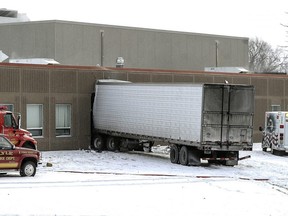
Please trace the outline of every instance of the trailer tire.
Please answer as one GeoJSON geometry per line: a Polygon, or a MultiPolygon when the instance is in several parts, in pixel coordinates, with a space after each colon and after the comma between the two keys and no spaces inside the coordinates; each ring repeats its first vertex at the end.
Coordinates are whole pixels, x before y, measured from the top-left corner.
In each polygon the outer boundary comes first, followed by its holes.
{"type": "Polygon", "coordinates": [[[170,159],[171,163],[178,164],[179,162],[179,149],[177,145],[173,144],[172,144],[170,148],[170,159]]]}
{"type": "Polygon", "coordinates": [[[108,137],[106,141],[106,147],[108,151],[115,151],[119,150],[119,143],[117,139],[113,137],[108,137]]]}
{"type": "Polygon", "coordinates": [[[184,166],[188,165],[188,150],[187,146],[182,146],[179,153],[179,161],[181,165],[186,165],[184,166]]]}
{"type": "Polygon", "coordinates": [[[104,141],[102,137],[100,135],[96,135],[93,142],[93,146],[92,146],[94,150],[98,151],[102,151],[103,150],[105,145],[104,146],[104,141]]]}

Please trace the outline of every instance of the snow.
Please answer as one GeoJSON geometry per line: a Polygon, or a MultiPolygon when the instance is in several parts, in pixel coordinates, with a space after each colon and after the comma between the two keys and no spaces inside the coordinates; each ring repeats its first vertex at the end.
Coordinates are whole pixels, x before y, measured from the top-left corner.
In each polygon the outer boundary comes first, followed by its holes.
{"type": "Polygon", "coordinates": [[[104,151],[100,153],[93,151],[80,150],[76,151],[54,151],[42,152],[42,162],[39,166],[35,177],[21,177],[15,172],[0,176],[0,192],[1,208],[0,215],[97,215],[106,216],[165,215],[211,215],[215,216],[232,215],[259,215],[264,216],[274,215],[279,216],[288,214],[288,156],[281,157],[272,155],[268,152],[262,152],[259,144],[254,144],[253,152],[246,151],[240,152],[240,157],[251,154],[251,158],[239,161],[239,165],[232,167],[204,164],[198,167],[171,164],[169,159],[167,146],[158,146],[153,149],[153,153],[145,154],[119,152],[117,153],[104,151]],[[46,165],[51,162],[52,168],[46,165]]]}

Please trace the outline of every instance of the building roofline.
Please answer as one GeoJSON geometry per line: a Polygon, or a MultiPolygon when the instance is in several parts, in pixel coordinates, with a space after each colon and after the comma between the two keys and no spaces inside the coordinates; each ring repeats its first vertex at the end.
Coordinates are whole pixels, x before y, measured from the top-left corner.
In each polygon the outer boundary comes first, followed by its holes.
{"type": "Polygon", "coordinates": [[[0,68],[4,67],[15,68],[34,68],[32,69],[41,68],[62,69],[88,70],[103,71],[109,71],[113,72],[114,71],[125,72],[146,73],[144,72],[151,73],[166,73],[189,74],[202,74],[209,75],[230,76],[251,77],[265,77],[284,78],[288,78],[287,74],[281,74],[273,73],[275,74],[255,73],[250,74],[242,73],[238,73],[216,72],[207,72],[203,71],[187,70],[174,70],[164,69],[142,68],[121,68],[111,67],[89,66],[84,66],[62,65],[45,65],[33,64],[29,64],[7,63],[3,62],[1,63],[0,64],[0,68]]]}
{"type": "Polygon", "coordinates": [[[1,67],[26,68],[47,68],[64,69],[74,69],[91,70],[102,71],[109,70],[107,71],[111,70],[106,68],[105,67],[95,66],[83,66],[65,65],[59,65],[61,64],[54,65],[50,65],[34,64],[30,64],[12,63],[0,62],[0,69],[1,67]]]}
{"type": "Polygon", "coordinates": [[[159,32],[177,34],[192,35],[199,36],[214,37],[231,38],[236,39],[249,40],[249,38],[247,37],[233,36],[224,35],[212,34],[205,33],[191,32],[182,31],[170,30],[147,28],[127,26],[121,26],[106,24],[91,23],[75,21],[55,20],[44,20],[42,21],[30,21],[26,22],[6,23],[0,23],[0,26],[5,25],[25,25],[41,23],[49,24],[53,23],[55,24],[59,23],[68,24],[83,25],[96,26],[106,28],[113,28],[131,30],[148,31],[155,32],[159,32]]]}
{"type": "Polygon", "coordinates": [[[187,74],[201,74],[210,75],[229,76],[233,76],[252,77],[265,77],[284,78],[282,77],[288,78],[288,76],[285,74],[269,73],[271,74],[261,73],[238,73],[218,72],[209,72],[205,71],[187,70],[177,70],[161,69],[133,68],[122,68],[106,67],[106,69],[108,69],[112,71],[122,71],[139,73],[143,72],[168,73],[187,74]]]}

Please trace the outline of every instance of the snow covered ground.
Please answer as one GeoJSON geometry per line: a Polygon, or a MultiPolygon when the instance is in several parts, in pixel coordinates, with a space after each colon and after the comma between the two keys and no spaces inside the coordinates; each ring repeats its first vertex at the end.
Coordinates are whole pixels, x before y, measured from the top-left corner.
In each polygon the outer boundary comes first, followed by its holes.
{"type": "Polygon", "coordinates": [[[252,152],[241,152],[240,156],[252,155],[250,159],[240,161],[238,166],[230,167],[204,164],[199,167],[187,167],[175,164],[171,164],[165,147],[156,147],[150,156],[133,153],[121,153],[105,152],[99,153],[92,151],[56,151],[42,152],[43,164],[39,166],[35,177],[19,177],[17,172],[6,175],[0,176],[0,194],[1,206],[0,215],[99,215],[132,216],[143,215],[148,216],[193,215],[230,215],[244,215],[279,216],[288,214],[288,156],[281,157],[272,155],[268,152],[262,152],[259,144],[255,144],[252,152]],[[52,163],[52,167],[46,167],[47,162],[52,163]],[[151,157],[161,153],[162,157],[151,157]]]}

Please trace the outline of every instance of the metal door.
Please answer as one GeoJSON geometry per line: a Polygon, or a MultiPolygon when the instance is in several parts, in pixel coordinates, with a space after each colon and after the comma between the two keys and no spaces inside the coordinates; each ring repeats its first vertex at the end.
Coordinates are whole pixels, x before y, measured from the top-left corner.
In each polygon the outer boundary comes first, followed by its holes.
{"type": "Polygon", "coordinates": [[[204,86],[203,114],[202,129],[203,127],[202,141],[205,143],[216,143],[223,144],[243,142],[252,142],[254,101],[254,86],[232,85],[210,84],[204,86]]]}

